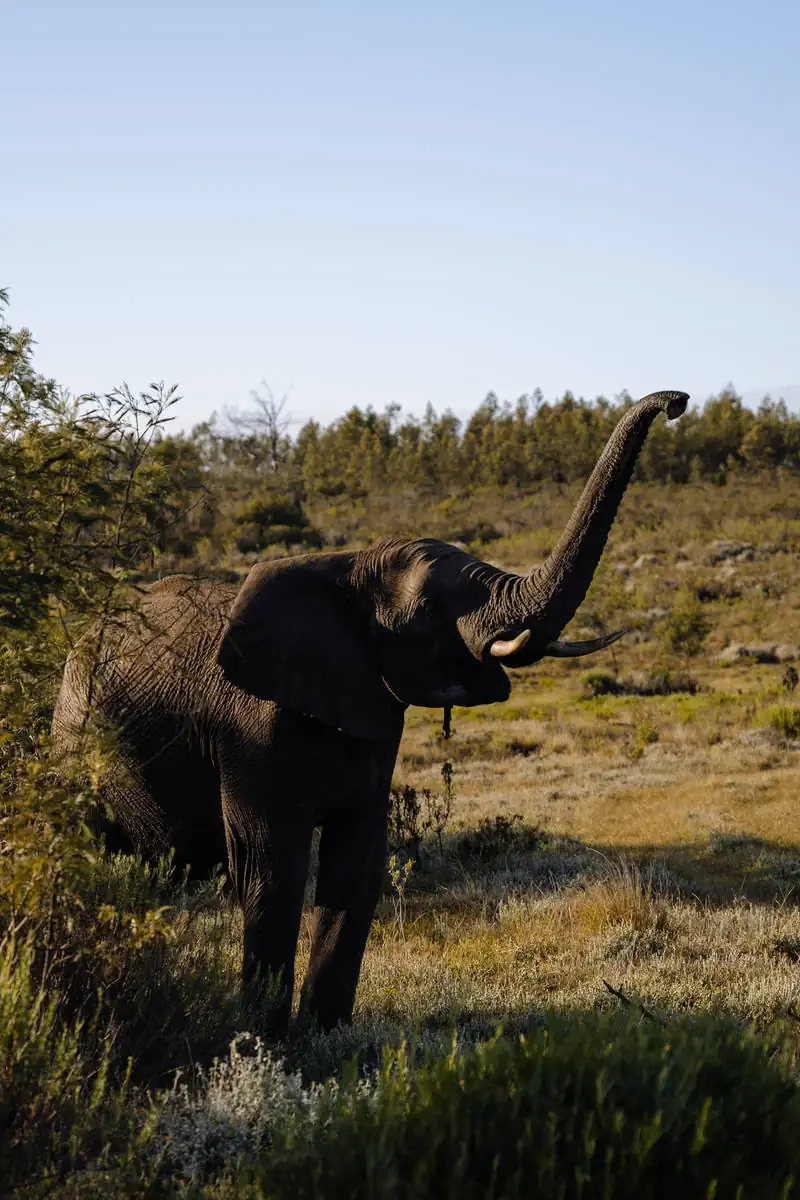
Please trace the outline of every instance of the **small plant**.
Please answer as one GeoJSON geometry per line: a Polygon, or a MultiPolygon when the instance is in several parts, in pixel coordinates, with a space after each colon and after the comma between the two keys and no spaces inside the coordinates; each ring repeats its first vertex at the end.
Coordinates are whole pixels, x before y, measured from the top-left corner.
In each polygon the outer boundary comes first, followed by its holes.
{"type": "Polygon", "coordinates": [[[405,851],[415,859],[419,859],[423,833],[422,822],[422,802],[420,794],[416,788],[406,784],[391,789],[389,815],[389,841],[391,846],[405,851]]]}
{"type": "Polygon", "coordinates": [[[712,627],[710,619],[703,610],[700,600],[691,590],[685,590],[665,621],[663,637],[666,649],[671,653],[685,659],[694,658],[700,653],[704,642],[712,627]]]}
{"type": "Polygon", "coordinates": [[[444,761],[441,772],[443,784],[441,793],[428,794],[427,804],[431,827],[436,840],[440,856],[443,852],[443,834],[452,815],[454,799],[453,774],[453,767],[451,761],[444,761]]]}
{"type": "Polygon", "coordinates": [[[404,927],[406,911],[406,903],[405,896],[410,876],[414,866],[414,860],[410,858],[401,863],[397,855],[393,854],[389,859],[388,868],[389,876],[392,888],[392,900],[395,926],[400,940],[405,940],[404,927]]]}
{"type": "Polygon", "coordinates": [[[505,815],[500,813],[494,817],[483,818],[475,829],[462,832],[453,848],[457,859],[485,864],[506,856],[511,853],[528,853],[539,848],[543,836],[538,827],[525,824],[520,814],[505,815]]]}
{"type": "Polygon", "coordinates": [[[152,1149],[160,1155],[162,1174],[199,1183],[254,1157],[267,1145],[271,1134],[300,1112],[306,1113],[313,1107],[319,1088],[304,1089],[299,1075],[288,1072],[282,1060],[273,1056],[259,1038],[240,1032],[231,1042],[228,1055],[221,1059],[215,1058],[209,1068],[197,1067],[188,1079],[178,1072],[171,1090],[160,1097],[161,1106],[152,1149]]]}
{"type": "Polygon", "coordinates": [[[787,692],[791,692],[795,690],[797,686],[799,677],[796,668],[789,664],[783,673],[781,681],[781,689],[787,692]]]}
{"type": "Polygon", "coordinates": [[[443,852],[443,836],[452,815],[455,797],[452,762],[446,760],[441,767],[442,791],[435,792],[428,788],[418,789],[408,784],[390,789],[389,839],[391,847],[405,852],[418,863],[422,859],[424,839],[434,837],[440,856],[443,852]]]}
{"type": "Polygon", "coordinates": [[[634,745],[630,756],[634,759],[641,758],[647,746],[657,743],[659,739],[659,732],[649,715],[644,714],[635,726],[635,736],[634,745]]]}
{"type": "Polygon", "coordinates": [[[765,715],[766,721],[770,728],[784,737],[791,740],[800,738],[800,708],[788,705],[777,705],[768,709],[765,715]]]}

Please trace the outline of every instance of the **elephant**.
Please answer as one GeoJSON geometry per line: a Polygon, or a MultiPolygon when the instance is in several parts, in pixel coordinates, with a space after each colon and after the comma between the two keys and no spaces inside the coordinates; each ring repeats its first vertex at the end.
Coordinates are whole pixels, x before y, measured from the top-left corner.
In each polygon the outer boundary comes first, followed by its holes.
{"type": "Polygon", "coordinates": [[[364,950],[384,880],[391,781],[408,705],[443,708],[503,702],[511,693],[507,669],[527,666],[547,657],[588,655],[613,643],[621,632],[578,643],[558,640],[585,597],[650,425],[661,411],[673,419],[685,411],[688,393],[662,390],[628,407],[615,427],[557,543],[543,564],[526,575],[512,574],[437,539],[387,537],[361,550],[322,551],[256,563],[240,587],[181,574],[145,586],[140,603],[105,635],[93,661],[80,643],[68,658],[53,717],[54,742],[65,750],[76,747],[89,709],[114,731],[116,750],[106,794],[114,817],[107,844],[156,856],[170,848],[200,874],[225,861],[243,920],[243,976],[245,987],[271,978],[280,984],[272,1019],[276,1030],[286,1030],[291,1014],[295,957],[314,830],[320,829],[313,938],[298,1014],[326,1029],[351,1020],[364,950]]]}

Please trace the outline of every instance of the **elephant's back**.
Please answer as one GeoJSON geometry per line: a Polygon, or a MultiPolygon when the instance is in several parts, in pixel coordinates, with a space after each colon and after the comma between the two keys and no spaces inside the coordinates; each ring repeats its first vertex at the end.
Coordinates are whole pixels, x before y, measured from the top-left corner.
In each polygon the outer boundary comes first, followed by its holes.
{"type": "Polygon", "coordinates": [[[154,619],[157,626],[167,632],[174,629],[176,624],[194,627],[222,628],[239,590],[238,585],[176,573],[143,586],[140,590],[140,599],[133,609],[142,611],[154,619]]]}
{"type": "Polygon", "coordinates": [[[78,716],[82,725],[89,700],[117,724],[124,716],[160,710],[195,708],[199,698],[210,699],[210,693],[223,682],[216,664],[216,650],[237,591],[237,586],[176,574],[139,588],[129,608],[104,625],[90,628],[72,650],[66,664],[54,714],[53,733],[62,745],[70,741],[78,716]]]}

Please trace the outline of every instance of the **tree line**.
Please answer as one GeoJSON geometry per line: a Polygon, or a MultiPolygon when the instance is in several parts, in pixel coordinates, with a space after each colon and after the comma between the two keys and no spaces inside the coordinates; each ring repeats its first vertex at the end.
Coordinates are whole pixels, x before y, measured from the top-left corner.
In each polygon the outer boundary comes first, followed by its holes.
{"type": "MultiPolygon", "coordinates": [[[[466,421],[429,406],[421,419],[403,414],[397,404],[378,409],[354,407],[329,425],[310,419],[293,433],[285,413],[285,398],[277,400],[265,384],[247,412],[225,412],[183,433],[172,433],[166,418],[149,430],[147,462],[140,474],[147,486],[140,513],[144,538],[154,555],[167,553],[179,560],[264,552],[271,546],[317,546],[331,537],[316,530],[331,523],[323,515],[353,513],[380,502],[383,514],[400,513],[405,503],[435,502],[476,492],[521,493],[585,481],[631,397],[583,399],[569,393],[547,402],[539,391],[504,404],[491,392],[466,421]]],[[[82,532],[78,542],[94,529],[110,483],[109,455],[120,470],[133,450],[116,436],[114,414],[122,404],[129,411],[152,404],[153,389],[136,397],[127,387],[104,399],[88,398],[69,404],[52,381],[44,381],[33,372],[31,335],[3,323],[7,380],[11,362],[25,360],[28,382],[20,384],[21,396],[40,397],[35,420],[31,404],[15,415],[6,407],[4,427],[0,432],[0,457],[10,465],[21,455],[42,455],[48,484],[37,466],[41,502],[58,494],[64,510],[60,519],[82,532]],[[47,395],[48,420],[42,421],[41,397],[47,395]],[[91,478],[87,456],[93,456],[95,477],[91,478]]],[[[680,484],[703,480],[723,485],[731,473],[800,468],[800,416],[790,413],[783,401],[766,398],[753,412],[730,387],[689,411],[677,423],[656,422],[636,465],[635,479],[680,484]]],[[[25,494],[24,474],[13,473],[25,494]]],[[[16,503],[7,495],[12,520],[16,503]]]]}
{"type": "MultiPolygon", "coordinates": [[[[193,527],[195,536],[216,538],[225,528],[241,552],[257,552],[274,543],[317,545],[309,514],[362,507],[382,500],[384,509],[411,496],[432,501],[482,491],[521,492],[585,481],[631,397],[583,399],[569,393],[550,403],[538,392],[506,404],[491,393],[465,422],[449,411],[439,414],[429,407],[421,419],[405,416],[393,404],[380,411],[355,407],[328,425],[310,419],[292,437],[282,419],[282,405],[269,394],[242,420],[212,419],[184,435],[163,437],[155,449],[195,486],[205,486],[217,502],[193,527]]],[[[682,484],[702,480],[724,485],[730,473],[800,468],[800,416],[790,413],[783,401],[767,398],[752,412],[731,387],[691,410],[675,425],[659,422],[653,427],[636,467],[636,480],[682,484]]]]}
{"type": "MultiPolygon", "coordinates": [[[[569,482],[587,477],[613,428],[634,399],[626,394],[612,402],[603,397],[587,401],[568,392],[556,402],[548,402],[537,392],[503,404],[491,392],[465,423],[448,411],[438,416],[430,406],[422,419],[402,418],[396,405],[379,412],[354,408],[328,426],[309,420],[293,441],[286,439],[283,460],[295,470],[306,495],[360,497],[382,488],[409,484],[442,492],[479,486],[528,488],[546,482],[569,482]]],[[[638,479],[684,483],[697,478],[722,482],[729,470],[800,466],[800,417],[790,414],[784,402],[765,398],[756,412],[749,410],[731,388],[687,413],[674,427],[660,422],[652,429],[636,468],[638,479]]]]}

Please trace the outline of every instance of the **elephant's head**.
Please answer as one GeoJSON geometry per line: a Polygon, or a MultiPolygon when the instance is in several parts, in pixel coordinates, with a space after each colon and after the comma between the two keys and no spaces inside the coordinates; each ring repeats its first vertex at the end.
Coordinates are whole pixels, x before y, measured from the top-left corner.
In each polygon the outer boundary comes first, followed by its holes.
{"type": "Polygon", "coordinates": [[[511,690],[505,667],[529,665],[546,656],[574,656],[592,653],[612,643],[620,634],[570,644],[557,640],[586,594],[649,427],[660,411],[673,419],[685,411],[688,394],[670,391],[651,394],[630,407],[619,421],[589,479],[564,532],[546,562],[524,577],[507,573],[439,540],[388,538],[362,551],[303,556],[255,565],[236,599],[217,658],[227,679],[248,692],[362,737],[391,739],[400,736],[404,707],[410,704],[433,707],[466,706],[505,700],[511,690]]]}

